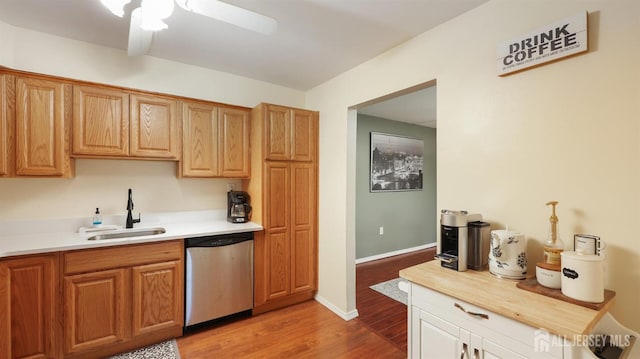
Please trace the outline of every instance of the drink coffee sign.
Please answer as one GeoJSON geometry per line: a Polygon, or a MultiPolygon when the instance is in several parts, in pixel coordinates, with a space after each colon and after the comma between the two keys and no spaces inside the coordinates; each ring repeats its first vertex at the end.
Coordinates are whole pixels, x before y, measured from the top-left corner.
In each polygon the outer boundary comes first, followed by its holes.
{"type": "Polygon", "coordinates": [[[584,12],[570,17],[505,42],[497,46],[497,71],[500,76],[552,61],[583,52],[588,50],[587,12],[584,12]]]}

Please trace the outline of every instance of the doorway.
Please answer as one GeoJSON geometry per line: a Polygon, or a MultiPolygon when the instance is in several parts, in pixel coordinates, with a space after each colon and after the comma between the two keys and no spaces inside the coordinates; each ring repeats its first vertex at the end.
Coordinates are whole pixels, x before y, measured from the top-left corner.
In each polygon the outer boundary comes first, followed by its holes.
{"type": "Polygon", "coordinates": [[[355,171],[351,171],[355,177],[355,252],[356,264],[435,246],[437,221],[431,219],[437,218],[436,203],[436,123],[436,81],[426,83],[369,101],[354,107],[356,111],[355,171]],[[411,147],[396,146],[390,153],[383,153],[372,140],[372,136],[377,136],[385,140],[410,143],[411,147]],[[380,190],[379,178],[396,182],[386,182],[388,190],[380,190]],[[373,165],[372,160],[376,155],[385,160],[373,165]],[[418,186],[415,179],[419,176],[420,180],[418,186]]]}
{"type": "MultiPolygon", "coordinates": [[[[349,117],[350,131],[355,138],[350,150],[351,156],[349,175],[354,177],[350,186],[354,200],[353,223],[354,243],[349,244],[355,255],[355,272],[352,278],[355,288],[354,302],[360,320],[371,329],[387,339],[402,351],[406,352],[407,322],[407,306],[369,287],[380,282],[395,283],[400,269],[433,259],[435,251],[437,224],[436,202],[436,124],[436,82],[432,81],[427,83],[384,96],[353,107],[349,117]],[[399,156],[392,156],[403,172],[407,172],[407,163],[421,163],[421,188],[410,190],[397,190],[397,185],[390,191],[375,190],[373,179],[377,178],[372,159],[379,151],[372,140],[372,133],[381,133],[419,141],[423,144],[420,159],[401,150],[399,156]]],[[[408,172],[416,170],[412,167],[408,172]]],[[[387,163],[393,161],[387,158],[387,163]]]]}

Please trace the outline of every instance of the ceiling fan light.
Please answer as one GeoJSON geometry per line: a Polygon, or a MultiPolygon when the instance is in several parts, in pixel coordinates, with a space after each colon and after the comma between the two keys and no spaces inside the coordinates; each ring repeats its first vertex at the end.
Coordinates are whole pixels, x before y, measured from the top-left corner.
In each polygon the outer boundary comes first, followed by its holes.
{"type": "Polygon", "coordinates": [[[132,0],[100,0],[100,1],[106,8],[110,10],[110,12],[117,16],[122,18],[124,14],[124,6],[128,4],[132,0]]]}
{"type": "Polygon", "coordinates": [[[168,28],[168,25],[161,19],[156,18],[151,16],[147,16],[143,11],[142,15],[142,19],[140,27],[144,30],[149,31],[158,31],[163,30],[168,28]]]}
{"type": "Polygon", "coordinates": [[[165,19],[169,17],[172,13],[174,9],[174,4],[173,0],[142,0],[141,7],[143,10],[144,17],[148,16],[157,19],[165,19]]]}
{"type": "Polygon", "coordinates": [[[132,11],[129,33],[129,39],[127,52],[129,56],[140,56],[145,54],[149,51],[153,38],[153,31],[146,31],[141,28],[142,18],[142,8],[137,8],[132,11]]]}
{"type": "Polygon", "coordinates": [[[194,11],[193,8],[193,1],[187,0],[175,0],[176,3],[182,8],[188,11],[194,11]]]}
{"type": "Polygon", "coordinates": [[[175,0],[181,8],[191,12],[229,23],[240,27],[267,35],[274,33],[277,28],[277,21],[270,17],[236,6],[217,0],[175,0]]]}

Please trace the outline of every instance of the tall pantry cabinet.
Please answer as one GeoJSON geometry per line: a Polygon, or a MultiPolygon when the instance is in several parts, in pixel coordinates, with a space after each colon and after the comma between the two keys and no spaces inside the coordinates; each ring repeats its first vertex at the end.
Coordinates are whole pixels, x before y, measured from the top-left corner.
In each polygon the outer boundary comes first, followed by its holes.
{"type": "Polygon", "coordinates": [[[255,274],[254,313],[259,313],[311,299],[317,290],[317,260],[318,155],[318,112],[267,104],[261,104],[253,109],[251,123],[251,178],[244,181],[244,186],[250,195],[253,209],[252,221],[263,225],[264,231],[257,234],[254,244],[254,268],[255,274]]]}

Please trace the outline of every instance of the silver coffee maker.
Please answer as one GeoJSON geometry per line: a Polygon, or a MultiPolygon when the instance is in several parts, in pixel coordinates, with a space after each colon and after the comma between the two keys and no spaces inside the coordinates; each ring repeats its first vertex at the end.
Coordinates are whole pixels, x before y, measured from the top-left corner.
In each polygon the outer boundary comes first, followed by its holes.
{"type": "Polygon", "coordinates": [[[469,223],[474,222],[482,221],[482,216],[479,214],[470,214],[466,211],[441,210],[441,233],[439,245],[439,253],[434,257],[442,262],[440,266],[458,271],[465,271],[468,269],[469,223]]]}

